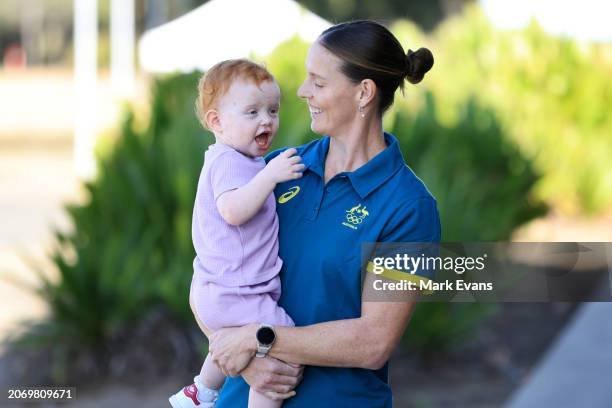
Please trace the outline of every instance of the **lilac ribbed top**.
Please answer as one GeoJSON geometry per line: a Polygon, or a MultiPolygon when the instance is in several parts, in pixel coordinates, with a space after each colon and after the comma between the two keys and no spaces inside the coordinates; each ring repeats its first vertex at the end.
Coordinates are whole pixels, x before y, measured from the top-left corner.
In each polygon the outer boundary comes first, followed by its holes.
{"type": "Polygon", "coordinates": [[[204,165],[200,175],[194,207],[192,223],[192,237],[196,255],[194,262],[194,274],[198,274],[206,281],[229,287],[255,285],[269,280],[279,273],[283,262],[278,256],[278,223],[273,192],[266,200],[259,212],[247,222],[239,226],[232,226],[224,221],[215,204],[216,199],[223,193],[243,186],[265,167],[265,162],[262,157],[250,158],[224,144],[216,143],[208,147],[204,155],[204,165]]]}

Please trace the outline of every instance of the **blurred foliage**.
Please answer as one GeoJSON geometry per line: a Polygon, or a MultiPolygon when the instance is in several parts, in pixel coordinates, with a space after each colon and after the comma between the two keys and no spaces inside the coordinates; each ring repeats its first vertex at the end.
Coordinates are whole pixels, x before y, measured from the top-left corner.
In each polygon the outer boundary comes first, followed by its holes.
{"type": "MultiPolygon", "coordinates": [[[[436,60],[433,71],[419,87],[408,86],[405,98],[399,97],[385,117],[385,129],[398,136],[407,162],[437,198],[442,220],[444,241],[507,240],[516,227],[544,213],[547,204],[589,212],[605,208],[611,201],[610,163],[603,160],[611,154],[611,119],[605,113],[612,94],[606,75],[610,70],[610,50],[604,46],[580,45],[567,40],[548,37],[534,25],[520,32],[494,32],[476,8],[468,8],[463,16],[446,22],[430,37],[409,21],[398,22],[392,28],[405,46],[415,49],[423,45],[433,50],[436,60]]],[[[150,118],[139,131],[133,113],[127,112],[115,143],[99,160],[99,178],[86,186],[91,199],[83,205],[68,207],[75,232],[57,236],[59,244],[52,257],[60,273],[58,281],[42,279],[40,293],[50,306],[52,315],[44,324],[49,328],[43,342],[57,341],[76,347],[102,344],[117,331],[138,321],[155,305],[164,305],[186,324],[194,324],[187,301],[193,258],[190,229],[193,202],[204,150],[214,138],[199,126],[193,109],[198,73],[161,78],[155,81],[150,118]]],[[[308,46],[295,38],[277,48],[265,61],[280,83],[282,91],[281,126],[274,147],[303,144],[318,136],[311,133],[307,106],[295,96],[305,74],[304,62],[308,46]]],[[[426,354],[447,349],[460,338],[471,333],[476,323],[492,309],[485,304],[420,304],[404,340],[426,354]]]]}
{"type": "Polygon", "coordinates": [[[391,21],[399,19],[408,19],[416,22],[424,30],[431,30],[446,17],[452,13],[459,11],[465,3],[473,2],[475,0],[430,0],[426,2],[417,0],[379,0],[375,1],[357,0],[298,0],[300,4],[324,18],[334,23],[358,19],[373,19],[387,21],[391,21]]]}
{"type": "Polygon", "coordinates": [[[612,129],[612,116],[609,112],[612,101],[612,44],[581,43],[567,38],[557,38],[544,33],[534,21],[527,29],[516,31],[496,31],[478,7],[466,7],[463,14],[442,23],[431,38],[424,39],[416,27],[406,22],[395,24],[393,29],[403,43],[418,46],[427,45],[434,53],[436,63],[427,81],[427,87],[431,89],[440,109],[440,119],[447,125],[454,123],[471,95],[475,95],[479,103],[494,110],[505,133],[519,145],[522,152],[534,162],[535,168],[544,175],[536,187],[536,196],[562,212],[571,215],[579,213],[593,214],[609,209],[612,204],[612,129]]]}
{"type": "MultiPolygon", "coordinates": [[[[153,94],[152,114],[148,125],[141,133],[134,129],[132,112],[127,112],[115,145],[108,155],[99,159],[99,175],[96,181],[85,184],[90,199],[84,204],[68,206],[68,213],[75,228],[73,232],[56,234],[58,245],[51,257],[59,273],[59,279],[48,278],[46,274],[40,273],[41,286],[37,291],[50,308],[51,317],[32,333],[46,343],[67,348],[98,348],[120,331],[140,320],[158,305],[163,304],[180,319],[191,322],[186,301],[194,254],[190,236],[192,208],[195,197],[196,182],[202,165],[203,152],[213,137],[207,137],[193,114],[193,93],[198,79],[196,74],[156,82],[153,94]]],[[[24,341],[35,344],[31,338],[24,341]]]]}
{"type": "MultiPolygon", "coordinates": [[[[509,141],[499,125],[493,112],[480,106],[473,98],[468,99],[459,113],[458,120],[450,127],[443,126],[439,121],[433,96],[425,90],[422,107],[413,115],[399,103],[392,111],[396,118],[388,118],[389,130],[400,138],[402,150],[407,163],[424,182],[437,200],[442,224],[442,239],[446,242],[507,240],[516,227],[546,213],[546,207],[533,198],[531,192],[539,177],[528,160],[522,155],[516,145],[509,141]]],[[[441,353],[469,338],[477,324],[485,317],[495,312],[497,305],[480,303],[428,303],[421,303],[416,309],[401,342],[416,350],[421,358],[428,359],[436,353],[441,353]]]]}
{"type": "Polygon", "coordinates": [[[392,132],[402,136],[402,148],[407,162],[428,187],[438,202],[443,232],[443,239],[448,242],[465,241],[492,241],[509,239],[512,232],[516,227],[546,213],[546,207],[534,199],[530,194],[539,177],[528,160],[522,155],[517,146],[506,138],[496,119],[494,113],[479,106],[474,99],[469,99],[460,112],[459,120],[450,128],[445,127],[438,121],[433,96],[426,92],[425,107],[413,117],[405,111],[397,110],[392,132]]]}

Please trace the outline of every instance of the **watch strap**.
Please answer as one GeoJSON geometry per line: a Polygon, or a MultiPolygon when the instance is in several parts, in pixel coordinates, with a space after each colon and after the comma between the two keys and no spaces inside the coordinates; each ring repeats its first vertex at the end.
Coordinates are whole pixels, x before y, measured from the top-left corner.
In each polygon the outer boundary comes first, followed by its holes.
{"type": "MultiPolygon", "coordinates": [[[[257,350],[255,354],[255,357],[262,358],[266,356],[272,347],[274,341],[270,344],[264,344],[260,343],[256,335],[257,346],[257,350]]],[[[274,334],[275,335],[273,327],[269,325],[266,325],[262,324],[258,330],[265,327],[265,328],[269,328],[274,334]]]]}

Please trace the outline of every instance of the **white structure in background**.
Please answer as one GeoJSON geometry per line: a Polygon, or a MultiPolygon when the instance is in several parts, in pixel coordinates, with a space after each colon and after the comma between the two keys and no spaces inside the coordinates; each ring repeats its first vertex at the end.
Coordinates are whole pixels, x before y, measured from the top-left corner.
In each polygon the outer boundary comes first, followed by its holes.
{"type": "Polygon", "coordinates": [[[77,176],[83,179],[91,179],[95,174],[95,161],[94,154],[95,134],[97,126],[97,48],[98,38],[97,21],[97,0],[74,0],[74,75],[75,97],[74,150],[74,165],[77,176]]]}
{"type": "Polygon", "coordinates": [[[111,57],[111,85],[114,95],[120,99],[128,99],[134,96],[135,88],[134,55],[135,33],[135,15],[134,0],[111,0],[110,17],[111,57]]]}
{"type": "Polygon", "coordinates": [[[219,61],[232,58],[248,57],[252,53],[263,55],[269,53],[279,44],[297,34],[306,41],[313,42],[322,31],[331,26],[329,22],[303,8],[293,0],[212,0],[177,19],[144,33],[139,46],[139,56],[140,66],[146,71],[160,73],[176,71],[189,72],[196,69],[206,70],[219,61]]]}
{"type": "MultiPolygon", "coordinates": [[[[87,180],[92,179],[96,174],[95,151],[96,133],[98,129],[99,120],[98,109],[101,105],[98,103],[97,62],[98,31],[97,0],[74,0],[74,84],[75,88],[74,159],[75,172],[79,178],[87,180]]],[[[111,34],[111,86],[114,96],[118,99],[128,99],[134,97],[135,87],[134,57],[135,19],[134,0],[111,0],[110,30],[111,34]]]]}
{"type": "Polygon", "coordinates": [[[533,16],[546,32],[557,35],[563,35],[581,40],[612,41],[612,25],[609,21],[612,17],[612,2],[599,0],[584,0],[580,1],[566,0],[479,0],[485,13],[498,28],[514,29],[526,26],[533,16]]]}

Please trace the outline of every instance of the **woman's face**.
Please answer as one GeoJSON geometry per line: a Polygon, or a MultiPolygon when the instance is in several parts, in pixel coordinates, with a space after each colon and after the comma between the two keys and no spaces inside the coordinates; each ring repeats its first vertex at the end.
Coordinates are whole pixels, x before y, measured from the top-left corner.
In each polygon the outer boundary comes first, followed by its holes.
{"type": "Polygon", "coordinates": [[[311,116],[311,130],[317,134],[335,136],[345,134],[361,118],[358,111],[359,103],[359,85],[351,82],[340,70],[341,60],[316,41],[309,50],[306,61],[307,77],[298,90],[297,95],[307,100],[311,116]]]}

